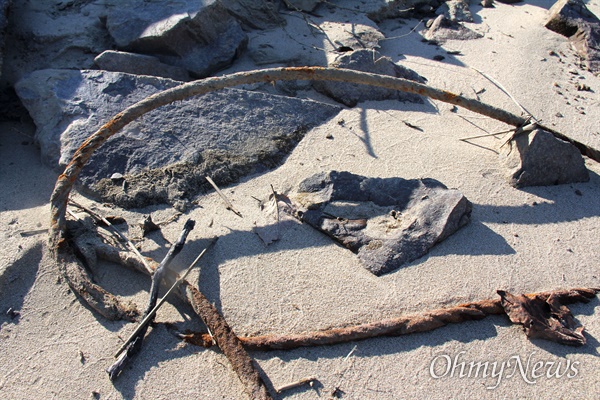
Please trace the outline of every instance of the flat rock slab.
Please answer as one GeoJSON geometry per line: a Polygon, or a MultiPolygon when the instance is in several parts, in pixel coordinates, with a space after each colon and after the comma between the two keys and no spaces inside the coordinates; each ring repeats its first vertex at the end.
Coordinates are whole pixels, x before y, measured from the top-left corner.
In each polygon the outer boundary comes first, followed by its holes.
{"type": "MultiPolygon", "coordinates": [[[[168,203],[179,206],[192,196],[203,191],[208,187],[204,177],[209,174],[220,185],[234,182],[242,176],[275,167],[294,147],[308,129],[322,123],[339,112],[341,108],[314,101],[232,89],[208,94],[161,107],[146,114],[109,139],[92,157],[80,175],[82,188],[102,199],[126,207],[142,207],[149,204],[168,203]],[[116,173],[123,174],[124,182],[116,182],[110,179],[116,173]]],[[[35,72],[16,85],[16,91],[37,125],[36,140],[40,144],[43,161],[58,170],[63,169],[86,138],[123,109],[153,94],[182,83],[162,78],[93,70],[43,70],[35,72]]]]}
{"type": "Polygon", "coordinates": [[[140,75],[147,75],[167,78],[180,81],[186,81],[190,80],[189,75],[185,69],[161,63],[158,58],[151,56],[119,51],[107,50],[97,56],[94,60],[99,69],[116,72],[121,72],[140,75]]]}
{"type": "Polygon", "coordinates": [[[538,129],[526,132],[517,136],[503,147],[500,156],[507,170],[506,174],[508,182],[513,186],[519,188],[530,186],[544,186],[588,181],[590,178],[580,151],[572,144],[554,137],[551,133],[538,129]]]}
{"type": "Polygon", "coordinates": [[[297,194],[291,199],[306,209],[300,213],[303,221],[326,234],[358,255],[364,267],[378,276],[395,270],[427,253],[434,245],[442,241],[469,222],[472,205],[458,190],[448,189],[440,182],[434,179],[370,178],[346,172],[331,171],[314,175],[301,182],[297,194]]]}

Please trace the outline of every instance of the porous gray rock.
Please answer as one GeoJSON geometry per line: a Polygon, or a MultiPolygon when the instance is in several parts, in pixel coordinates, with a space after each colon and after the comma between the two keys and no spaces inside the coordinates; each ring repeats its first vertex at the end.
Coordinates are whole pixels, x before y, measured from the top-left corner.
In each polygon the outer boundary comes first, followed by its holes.
{"type": "Polygon", "coordinates": [[[463,25],[462,23],[450,20],[443,15],[440,15],[428,24],[428,28],[423,35],[425,39],[435,42],[442,43],[448,40],[471,40],[480,38],[484,36],[472,30],[463,25]]]}
{"type": "Polygon", "coordinates": [[[395,270],[423,256],[436,244],[444,240],[470,221],[472,205],[459,191],[451,189],[434,179],[370,178],[346,172],[332,171],[313,175],[300,183],[297,192],[291,199],[304,209],[300,214],[303,221],[326,234],[357,254],[363,266],[376,275],[381,275],[395,270]]]}
{"type": "Polygon", "coordinates": [[[580,151],[573,145],[557,138],[550,133],[539,129],[518,135],[504,146],[500,154],[501,161],[507,169],[507,179],[512,186],[519,188],[530,186],[540,186],[553,185],[577,182],[584,182],[589,180],[589,174],[580,151]]]}
{"type": "Polygon", "coordinates": [[[186,2],[172,1],[150,2],[142,0],[132,0],[127,8],[115,7],[109,12],[107,18],[107,28],[119,48],[128,51],[156,56],[164,63],[185,68],[196,77],[205,77],[230,65],[235,58],[243,49],[247,42],[247,37],[239,23],[218,0],[207,1],[197,0],[186,2]]]}
{"type": "Polygon", "coordinates": [[[549,29],[562,35],[568,37],[572,45],[578,53],[585,61],[587,68],[596,75],[600,74],[600,19],[590,11],[582,0],[559,0],[549,9],[549,16],[545,26],[549,29]]]}
{"type": "MultiPolygon", "coordinates": [[[[130,124],[114,136],[94,154],[80,175],[81,188],[102,200],[113,202],[124,207],[141,207],[149,204],[168,203],[182,208],[187,200],[208,188],[205,176],[210,175],[217,184],[224,185],[233,182],[242,176],[275,167],[288,153],[311,127],[318,125],[339,112],[341,108],[313,101],[231,89],[221,91],[160,107],[130,124]],[[126,185],[116,184],[109,178],[115,173],[123,174],[126,185]]],[[[43,161],[59,170],[64,167],[84,140],[117,113],[152,94],[175,86],[181,83],[169,79],[96,70],[41,70],[20,81],[16,86],[17,93],[37,125],[36,140],[40,144],[43,161]]]]}
{"type": "Polygon", "coordinates": [[[147,75],[167,78],[180,81],[188,81],[190,78],[188,73],[185,69],[161,63],[158,58],[151,56],[119,51],[108,50],[95,57],[94,62],[99,69],[116,72],[121,72],[139,75],[147,75]]]}
{"type": "MultiPolygon", "coordinates": [[[[370,100],[377,100],[396,99],[409,102],[422,103],[423,99],[417,95],[397,91],[389,89],[356,84],[325,81],[317,81],[312,84],[315,89],[339,102],[351,107],[355,106],[359,102],[370,100]]],[[[344,53],[336,58],[330,65],[330,67],[339,68],[343,68],[397,77],[411,80],[422,83],[427,80],[410,69],[393,63],[389,57],[383,56],[377,52],[365,49],[344,53]]]]}

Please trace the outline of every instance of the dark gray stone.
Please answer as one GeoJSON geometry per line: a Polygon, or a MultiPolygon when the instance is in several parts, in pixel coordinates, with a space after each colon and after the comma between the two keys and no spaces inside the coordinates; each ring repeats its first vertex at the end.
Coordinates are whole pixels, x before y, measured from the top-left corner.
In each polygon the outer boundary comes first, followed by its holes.
{"type": "Polygon", "coordinates": [[[285,21],[279,13],[278,10],[280,4],[280,0],[219,0],[222,5],[226,8],[228,12],[241,22],[244,29],[271,29],[285,24],[285,21]]]}
{"type": "Polygon", "coordinates": [[[205,77],[230,65],[247,43],[247,37],[240,24],[219,1],[209,1],[197,0],[186,2],[172,1],[150,2],[142,0],[132,0],[127,7],[113,7],[107,18],[107,28],[120,49],[140,53],[154,55],[167,64],[183,67],[196,77],[205,77]]]}
{"type": "Polygon", "coordinates": [[[76,69],[93,68],[93,60],[96,55],[107,49],[113,48],[114,44],[102,22],[107,8],[114,2],[121,2],[117,0],[104,0],[100,2],[83,1],[55,2],[47,1],[20,1],[13,1],[10,9],[9,20],[10,27],[7,31],[2,81],[11,86],[27,74],[37,69],[58,68],[71,68],[76,69]]]}
{"type": "Polygon", "coordinates": [[[360,7],[359,9],[366,13],[372,21],[380,22],[386,19],[405,18],[422,18],[438,9],[445,0],[382,0],[380,1],[361,1],[354,7],[360,7]]]}
{"type": "Polygon", "coordinates": [[[108,50],[98,55],[94,60],[95,64],[101,69],[108,71],[129,73],[139,75],[145,75],[161,77],[182,81],[186,81],[190,79],[188,72],[185,69],[161,63],[158,58],[151,56],[125,52],[108,50]]]}
{"type": "Polygon", "coordinates": [[[424,255],[436,244],[442,241],[469,222],[472,205],[458,190],[447,189],[441,182],[431,179],[369,178],[346,172],[331,171],[314,175],[300,183],[297,195],[293,198],[306,209],[301,213],[303,221],[328,235],[357,254],[364,267],[376,275],[381,275],[392,271],[424,255]]]}
{"type": "MultiPolygon", "coordinates": [[[[355,106],[359,102],[370,100],[377,100],[396,99],[409,102],[422,103],[423,99],[420,96],[388,89],[364,85],[326,81],[317,81],[312,84],[315,89],[339,102],[351,107],[355,106]]],[[[392,62],[390,58],[383,56],[372,50],[365,49],[345,53],[338,57],[330,65],[330,67],[339,68],[344,68],[366,72],[374,73],[407,79],[422,83],[427,80],[412,70],[396,64],[392,62]]]]}
{"type": "MultiPolygon", "coordinates": [[[[309,128],[318,125],[339,112],[340,108],[313,101],[231,89],[205,95],[161,107],[145,115],[114,136],[94,154],[80,176],[83,189],[105,201],[110,201],[125,207],[139,207],[156,203],[169,203],[179,207],[186,200],[209,187],[203,177],[210,175],[217,184],[223,185],[233,182],[244,175],[264,171],[278,165],[309,128]],[[109,178],[116,172],[124,175],[126,185],[116,184],[109,178]]],[[[36,124],[36,141],[40,144],[43,161],[60,170],[69,162],[73,154],[86,138],[117,113],[152,94],[176,86],[181,82],[160,78],[95,70],[43,70],[35,72],[15,85],[17,92],[36,124]]]]}
{"type": "Polygon", "coordinates": [[[582,0],[559,0],[553,5],[549,11],[549,17],[545,25],[549,29],[562,35],[568,37],[572,45],[581,57],[585,60],[587,68],[596,75],[600,74],[600,19],[590,11],[582,0]]]}
{"type": "Polygon", "coordinates": [[[443,15],[439,15],[436,19],[431,22],[423,35],[426,40],[442,43],[448,40],[468,40],[477,39],[484,36],[466,27],[461,22],[452,21],[443,15]]]}
{"type": "Polygon", "coordinates": [[[308,12],[312,11],[323,1],[319,0],[284,0],[284,2],[289,9],[294,10],[298,10],[308,12]]]}
{"type": "Polygon", "coordinates": [[[582,156],[580,152],[574,145],[556,138],[551,133],[537,129],[519,135],[503,147],[501,152],[500,157],[507,169],[507,179],[511,185],[518,188],[530,186],[540,186],[561,184],[577,182],[584,182],[589,180],[589,174],[582,156]]]}

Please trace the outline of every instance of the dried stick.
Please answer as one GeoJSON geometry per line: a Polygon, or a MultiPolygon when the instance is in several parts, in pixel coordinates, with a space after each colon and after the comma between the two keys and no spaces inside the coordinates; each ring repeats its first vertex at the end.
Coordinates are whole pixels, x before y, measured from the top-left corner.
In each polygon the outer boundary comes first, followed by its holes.
{"type": "Polygon", "coordinates": [[[231,211],[240,217],[243,218],[242,214],[238,211],[237,211],[233,205],[226,196],[209,176],[205,176],[206,179],[216,191],[217,193],[222,199],[226,205],[226,209],[231,211]]]}
{"type": "MultiPolygon", "coordinates": [[[[522,125],[527,119],[481,102],[405,79],[345,69],[314,67],[296,67],[292,68],[275,68],[243,72],[217,77],[213,77],[191,82],[154,94],[127,108],[113,117],[86,140],[75,153],[72,159],[58,179],[51,197],[51,214],[50,237],[51,246],[56,248],[65,235],[65,215],[69,194],[81,170],[97,148],[101,146],[105,141],[124,127],[141,116],[163,105],[226,88],[245,84],[283,80],[322,80],[346,82],[369,85],[418,94],[459,106],[517,127],[522,125]]],[[[561,139],[571,142],[584,154],[600,163],[600,151],[595,149],[546,127],[541,127],[561,139]]]]}
{"type": "Polygon", "coordinates": [[[313,376],[314,377],[309,377],[301,379],[295,382],[290,383],[283,385],[276,389],[276,392],[279,394],[284,391],[285,391],[299,387],[305,384],[309,384],[312,385],[314,381],[317,381],[317,378],[313,376]]]}
{"type": "Polygon", "coordinates": [[[510,98],[522,111],[525,114],[536,122],[539,122],[535,118],[524,106],[520,104],[512,94],[499,82],[487,74],[473,67],[470,68],[475,71],[481,75],[493,84],[510,98]]]}
{"type": "MultiPolygon", "coordinates": [[[[143,329],[149,324],[156,314],[158,310],[164,303],[172,292],[184,281],[187,276],[200,260],[208,249],[207,246],[197,257],[194,261],[185,271],[182,275],[170,288],[167,292],[154,307],[144,318],[139,324],[136,329],[124,343],[120,348],[115,355],[117,358],[121,353],[135,338],[140,332],[143,329]]],[[[209,245],[209,247],[214,243],[214,239],[209,245]]]]}
{"type": "MultiPolygon", "coordinates": [[[[182,249],[188,235],[194,227],[195,223],[193,220],[189,219],[185,224],[180,236],[173,246],[169,250],[167,254],[153,273],[148,305],[144,313],[144,318],[151,313],[157,302],[161,282],[163,277],[167,272],[167,268],[175,257],[182,249]]],[[[128,345],[125,352],[123,352],[116,362],[106,370],[111,380],[116,378],[125,366],[126,362],[137,353],[140,351],[144,337],[147,331],[148,325],[144,325],[138,332],[137,336],[128,345]]]]}
{"type": "MultiPolygon", "coordinates": [[[[252,337],[241,337],[240,339],[245,348],[252,350],[285,350],[312,346],[329,345],[384,336],[397,336],[434,330],[449,324],[482,319],[489,315],[496,315],[506,313],[499,300],[486,300],[458,305],[454,307],[440,309],[418,314],[348,327],[290,335],[268,335],[252,337]]],[[[600,288],[577,288],[575,289],[536,293],[525,295],[532,298],[537,296],[545,300],[552,294],[558,297],[563,304],[578,302],[587,302],[600,292],[600,288]]],[[[179,336],[188,341],[210,348],[210,341],[205,334],[184,335],[184,334],[179,336]]]]}

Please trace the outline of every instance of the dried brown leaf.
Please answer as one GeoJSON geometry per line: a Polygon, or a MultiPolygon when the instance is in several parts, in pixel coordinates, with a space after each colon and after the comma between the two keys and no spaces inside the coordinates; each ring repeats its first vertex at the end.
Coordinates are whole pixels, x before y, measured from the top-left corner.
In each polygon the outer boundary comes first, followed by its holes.
{"type": "Polygon", "coordinates": [[[586,342],[582,326],[577,327],[573,316],[569,309],[561,303],[560,298],[553,294],[546,299],[536,295],[531,297],[521,295],[517,296],[511,294],[505,291],[499,290],[497,292],[501,297],[501,303],[506,313],[512,322],[524,325],[525,334],[530,338],[540,338],[571,346],[583,346],[586,342]]]}
{"type": "Polygon", "coordinates": [[[262,223],[257,223],[253,230],[267,246],[268,245],[280,239],[285,231],[291,227],[294,223],[297,210],[295,205],[291,201],[289,197],[283,194],[278,193],[272,189],[272,193],[269,197],[268,203],[260,207],[264,216],[262,223]]]}

